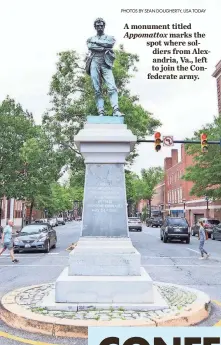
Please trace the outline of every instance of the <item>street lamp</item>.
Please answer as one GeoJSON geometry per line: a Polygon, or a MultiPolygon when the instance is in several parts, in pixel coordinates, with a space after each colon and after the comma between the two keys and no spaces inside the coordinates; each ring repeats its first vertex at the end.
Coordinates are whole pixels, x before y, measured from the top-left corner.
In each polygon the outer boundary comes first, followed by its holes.
{"type": "Polygon", "coordinates": [[[164,204],[162,202],[161,207],[161,214],[163,220],[164,218],[164,212],[163,214],[164,208],[164,204]]]}
{"type": "Polygon", "coordinates": [[[184,199],[182,200],[183,204],[183,209],[184,219],[185,217],[185,210],[186,212],[185,208],[186,204],[186,199],[184,199]]]}
{"type": "Polygon", "coordinates": [[[206,216],[208,219],[209,213],[209,206],[208,208],[209,201],[209,197],[207,196],[205,196],[206,204],[206,216]]]}
{"type": "Polygon", "coordinates": [[[168,204],[169,210],[169,216],[171,216],[171,209],[170,211],[171,204],[170,203],[168,204]]]}

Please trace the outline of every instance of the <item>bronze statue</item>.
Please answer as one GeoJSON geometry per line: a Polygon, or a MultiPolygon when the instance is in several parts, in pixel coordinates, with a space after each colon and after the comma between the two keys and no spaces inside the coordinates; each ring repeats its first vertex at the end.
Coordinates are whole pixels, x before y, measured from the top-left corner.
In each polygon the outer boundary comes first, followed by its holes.
{"type": "Polygon", "coordinates": [[[122,116],[118,104],[118,93],[114,77],[112,70],[115,57],[114,53],[113,48],[115,41],[114,37],[104,34],[105,22],[102,18],[97,18],[94,23],[94,26],[97,32],[97,35],[92,37],[87,40],[87,45],[90,52],[90,55],[87,60],[86,65],[86,72],[90,75],[95,92],[97,109],[100,116],[105,115],[104,108],[104,100],[102,96],[102,80],[104,81],[108,89],[111,105],[113,109],[113,116],[122,116]]]}

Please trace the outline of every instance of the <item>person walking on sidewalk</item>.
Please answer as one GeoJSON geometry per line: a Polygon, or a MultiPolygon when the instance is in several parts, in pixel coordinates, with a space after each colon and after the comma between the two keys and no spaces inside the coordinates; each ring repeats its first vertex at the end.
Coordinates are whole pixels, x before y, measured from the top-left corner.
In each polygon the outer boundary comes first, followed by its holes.
{"type": "Polygon", "coordinates": [[[201,259],[207,258],[206,259],[211,255],[209,254],[208,254],[204,248],[205,241],[206,241],[208,237],[206,236],[208,236],[204,228],[203,224],[204,223],[200,221],[199,224],[200,224],[199,233],[199,238],[198,238],[200,242],[199,247],[199,248],[201,255],[200,259],[201,259]],[[205,258],[204,256],[205,253],[205,258]]]}
{"type": "Polygon", "coordinates": [[[14,255],[13,244],[12,233],[13,225],[14,225],[12,220],[10,220],[9,219],[8,224],[4,229],[3,231],[2,240],[3,248],[0,249],[0,256],[7,248],[10,252],[10,255],[13,263],[16,263],[20,261],[16,259],[15,259],[14,255]]]}

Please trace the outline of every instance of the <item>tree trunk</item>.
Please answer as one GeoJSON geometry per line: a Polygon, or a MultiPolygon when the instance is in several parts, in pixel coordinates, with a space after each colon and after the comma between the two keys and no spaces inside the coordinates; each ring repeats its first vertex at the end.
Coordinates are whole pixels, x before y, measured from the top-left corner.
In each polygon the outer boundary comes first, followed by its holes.
{"type": "Polygon", "coordinates": [[[34,200],[32,200],[31,203],[30,208],[30,212],[28,222],[30,224],[32,220],[32,214],[34,206],[34,200]]]}

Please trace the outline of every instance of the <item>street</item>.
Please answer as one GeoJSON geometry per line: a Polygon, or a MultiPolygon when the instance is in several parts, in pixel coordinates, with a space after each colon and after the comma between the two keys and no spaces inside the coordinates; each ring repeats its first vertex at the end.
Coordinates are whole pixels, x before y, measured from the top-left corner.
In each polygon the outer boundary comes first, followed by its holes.
{"type": "MultiPolygon", "coordinates": [[[[142,256],[142,265],[148,272],[153,280],[178,284],[195,288],[203,291],[209,294],[213,302],[212,310],[209,318],[199,326],[214,326],[221,318],[221,242],[208,240],[205,247],[212,256],[207,260],[199,260],[198,246],[199,242],[197,237],[191,237],[190,244],[176,242],[168,243],[163,243],[159,238],[160,228],[149,228],[143,226],[143,232],[129,232],[134,245],[142,256]]],[[[16,256],[20,261],[17,265],[11,263],[8,252],[0,257],[0,274],[1,278],[0,291],[0,298],[6,293],[17,288],[42,283],[54,282],[64,267],[68,265],[68,257],[69,253],[66,249],[74,242],[78,240],[80,232],[80,222],[72,222],[56,228],[58,239],[57,248],[51,250],[49,254],[35,253],[30,253],[20,254],[16,256]]],[[[56,338],[32,334],[11,328],[4,325],[0,320],[0,343],[3,345],[18,345],[22,343],[35,345],[58,344],[75,344],[79,345],[87,344],[87,340],[83,339],[70,339],[56,338]]]]}

